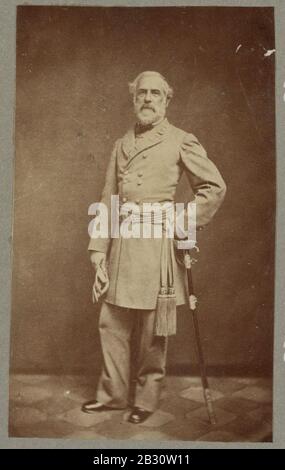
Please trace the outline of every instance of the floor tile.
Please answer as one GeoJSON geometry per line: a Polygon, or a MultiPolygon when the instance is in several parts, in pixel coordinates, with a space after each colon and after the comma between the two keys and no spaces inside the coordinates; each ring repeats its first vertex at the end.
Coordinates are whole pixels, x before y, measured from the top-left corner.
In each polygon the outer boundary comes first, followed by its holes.
{"type": "Polygon", "coordinates": [[[62,414],[58,415],[58,419],[68,422],[77,426],[85,427],[89,427],[94,426],[101,422],[110,420],[112,417],[113,411],[107,411],[89,414],[81,411],[80,406],[70,410],[62,414]]]}
{"type": "Polygon", "coordinates": [[[270,423],[259,421],[261,420],[254,419],[248,415],[244,415],[246,416],[235,418],[237,419],[227,425],[227,432],[231,432],[239,436],[240,442],[259,442],[266,436],[272,432],[272,427],[270,423]]]}
{"type": "MultiPolygon", "coordinates": [[[[49,391],[52,396],[56,399],[61,398],[67,398],[71,394],[71,390],[72,388],[76,389],[80,386],[73,381],[69,376],[65,376],[61,377],[56,376],[52,378],[50,378],[46,381],[44,385],[45,389],[49,391]]],[[[82,385],[83,389],[86,385],[82,385]]]]}
{"type": "Polygon", "coordinates": [[[238,436],[233,433],[231,433],[226,431],[222,431],[216,430],[218,431],[212,431],[204,435],[199,438],[200,441],[215,442],[219,442],[223,443],[228,442],[232,442],[236,443],[239,442],[239,436],[238,436]]]}
{"type": "Polygon", "coordinates": [[[272,402],[272,393],[271,389],[266,389],[256,386],[249,386],[233,394],[234,397],[239,397],[261,403],[268,403],[272,402]]]}
{"type": "Polygon", "coordinates": [[[200,377],[181,376],[177,377],[171,376],[166,377],[158,410],[143,423],[138,426],[127,421],[131,410],[119,410],[88,414],[81,412],[81,404],[85,401],[94,398],[95,378],[91,376],[69,375],[60,376],[42,375],[28,376],[24,374],[18,375],[13,374],[10,381],[10,406],[9,435],[16,437],[35,437],[58,438],[101,440],[112,439],[171,441],[245,442],[270,442],[272,430],[271,380],[267,378],[219,377],[209,378],[209,382],[215,411],[218,421],[215,427],[209,423],[202,390],[200,377]]]}
{"type": "Polygon", "coordinates": [[[146,421],[138,425],[139,426],[143,426],[149,428],[155,428],[160,427],[170,422],[175,420],[175,416],[173,414],[165,412],[161,410],[158,410],[150,416],[146,421]]]}
{"type": "Polygon", "coordinates": [[[27,437],[34,438],[32,437],[41,438],[54,438],[63,437],[74,432],[74,426],[69,423],[57,420],[56,422],[51,421],[47,421],[38,423],[34,423],[33,425],[20,426],[16,428],[14,435],[10,434],[11,437],[27,437]]]}
{"type": "MultiPolygon", "coordinates": [[[[204,402],[204,398],[203,389],[201,386],[192,386],[181,392],[178,394],[183,398],[184,398],[202,403],[204,402]]],[[[217,390],[211,389],[211,396],[213,401],[221,398],[225,395],[217,390]]]]}
{"type": "Polygon", "coordinates": [[[9,415],[9,421],[14,424],[13,425],[17,427],[19,426],[23,426],[40,422],[45,421],[46,421],[47,417],[46,413],[39,411],[38,409],[20,406],[16,405],[11,408],[9,415]]]}
{"type": "Polygon", "coordinates": [[[256,381],[255,386],[260,387],[266,389],[268,389],[272,390],[273,386],[273,379],[271,378],[258,378],[256,381]]]}
{"type": "Polygon", "coordinates": [[[82,430],[76,430],[72,432],[72,433],[65,436],[66,439],[85,439],[92,440],[96,441],[104,439],[103,438],[93,430],[89,429],[84,429],[82,430]]]}
{"type": "Polygon", "coordinates": [[[262,405],[262,406],[248,413],[248,415],[254,419],[260,420],[261,421],[265,421],[270,424],[272,423],[272,406],[270,405],[262,405]]]}
{"type": "Polygon", "coordinates": [[[43,399],[51,397],[51,392],[45,388],[37,385],[35,386],[20,383],[17,385],[15,384],[10,390],[10,400],[15,401],[19,403],[23,403],[27,405],[43,400],[43,399]]]}
{"type": "Polygon", "coordinates": [[[181,397],[176,394],[175,393],[172,397],[167,400],[162,401],[160,405],[160,410],[168,412],[174,414],[175,416],[179,418],[183,418],[186,414],[187,413],[193,410],[195,410],[204,406],[204,403],[188,399],[181,398],[181,397]]]}
{"type": "Polygon", "coordinates": [[[231,377],[224,377],[220,378],[218,377],[214,377],[209,380],[209,383],[210,389],[214,389],[219,391],[225,395],[231,394],[244,388],[246,386],[245,385],[235,378],[231,377]]]}
{"type": "Polygon", "coordinates": [[[200,435],[204,435],[212,430],[210,424],[206,424],[199,420],[195,418],[190,420],[188,419],[181,420],[169,423],[161,428],[161,431],[169,436],[169,439],[174,440],[190,441],[194,441],[199,440],[200,435]]]}
{"type": "Polygon", "coordinates": [[[54,395],[62,396],[67,389],[68,391],[71,385],[75,386],[75,385],[70,376],[60,376],[56,375],[50,376],[51,375],[46,375],[44,380],[38,384],[33,382],[32,378],[26,377],[26,381],[25,384],[31,386],[31,385],[35,386],[35,385],[49,392],[49,394],[54,395]]]}
{"type": "MultiPolygon", "coordinates": [[[[222,426],[236,419],[236,415],[217,407],[214,407],[215,416],[217,421],[216,426],[222,426]]],[[[205,424],[209,423],[209,418],[208,413],[206,407],[203,407],[198,409],[187,414],[186,413],[186,418],[190,420],[190,421],[194,418],[201,420],[205,424]]]]}
{"type": "Polygon", "coordinates": [[[69,398],[76,402],[80,402],[85,400],[94,398],[95,392],[95,384],[91,382],[95,382],[83,376],[54,376],[47,379],[44,385],[45,389],[51,393],[53,397],[58,398],[69,398]]]}
{"type": "MultiPolygon", "coordinates": [[[[131,423],[132,426],[141,427],[141,426],[149,428],[155,428],[160,427],[174,420],[175,420],[175,416],[172,414],[164,411],[160,409],[158,409],[145,421],[143,423],[135,425],[131,423]]],[[[124,422],[127,422],[131,412],[131,410],[124,412],[122,416],[124,422]]]]}
{"type": "Polygon", "coordinates": [[[45,413],[50,417],[54,417],[74,408],[75,406],[74,401],[64,397],[65,398],[52,398],[54,397],[43,400],[34,404],[34,407],[41,411],[45,413]]]}
{"type": "Polygon", "coordinates": [[[235,397],[232,395],[228,398],[223,398],[215,402],[215,407],[224,409],[237,415],[243,415],[247,412],[255,409],[259,407],[259,404],[250,400],[249,400],[242,398],[235,397]]]}
{"type": "Polygon", "coordinates": [[[242,384],[246,386],[251,386],[255,385],[258,379],[257,377],[237,377],[237,381],[242,384]]]}
{"type": "Polygon", "coordinates": [[[127,439],[131,439],[134,435],[138,433],[138,425],[126,422],[122,417],[116,416],[118,417],[113,417],[113,419],[107,422],[99,423],[95,430],[97,434],[101,436],[101,438],[120,439],[122,440],[127,439]]]}
{"type": "Polygon", "coordinates": [[[77,403],[81,403],[81,404],[85,401],[89,401],[95,398],[95,391],[94,387],[84,385],[71,387],[70,388],[64,391],[64,397],[65,397],[77,403]]]}
{"type": "Polygon", "coordinates": [[[153,431],[147,430],[147,431],[137,434],[132,437],[132,440],[136,440],[155,441],[164,441],[166,442],[170,440],[174,440],[175,439],[171,439],[169,435],[161,431],[153,431]]]}
{"type": "Polygon", "coordinates": [[[167,390],[173,393],[177,393],[177,391],[186,389],[193,386],[201,386],[201,379],[200,377],[192,376],[176,376],[178,377],[172,376],[167,376],[165,379],[165,385],[167,390]]]}

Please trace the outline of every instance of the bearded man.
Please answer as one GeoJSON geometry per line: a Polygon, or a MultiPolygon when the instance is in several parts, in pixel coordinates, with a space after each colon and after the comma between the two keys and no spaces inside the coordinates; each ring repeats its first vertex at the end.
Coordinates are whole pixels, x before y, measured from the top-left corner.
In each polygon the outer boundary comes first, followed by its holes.
{"type": "MultiPolygon", "coordinates": [[[[138,354],[135,370],[135,392],[129,422],[141,423],[158,408],[162,380],[165,376],[167,343],[167,336],[174,333],[157,333],[157,325],[164,300],[171,300],[175,307],[187,303],[187,290],[185,269],[170,241],[170,251],[163,255],[164,238],[125,238],[121,236],[116,238],[91,238],[88,249],[91,253],[91,261],[97,273],[101,272],[101,276],[94,288],[98,295],[105,293],[100,313],[99,328],[103,357],[103,366],[97,389],[95,400],[83,404],[82,410],[90,414],[106,410],[126,408],[129,404],[130,374],[132,360],[131,355],[131,339],[135,326],[138,326],[137,346],[138,354]],[[172,268],[163,274],[163,259],[168,259],[166,265],[172,268]],[[165,292],[163,280],[171,284],[165,292]]],[[[224,199],[226,188],[221,175],[195,136],[171,125],[166,118],[166,111],[174,92],[162,75],[148,70],[138,75],[130,85],[136,119],[134,127],[115,143],[108,168],[101,201],[110,209],[111,195],[118,195],[122,203],[133,203],[139,208],[146,203],[170,203],[174,201],[176,188],[183,172],[186,172],[193,193],[196,206],[196,227],[202,228],[209,223],[224,199]]]]}

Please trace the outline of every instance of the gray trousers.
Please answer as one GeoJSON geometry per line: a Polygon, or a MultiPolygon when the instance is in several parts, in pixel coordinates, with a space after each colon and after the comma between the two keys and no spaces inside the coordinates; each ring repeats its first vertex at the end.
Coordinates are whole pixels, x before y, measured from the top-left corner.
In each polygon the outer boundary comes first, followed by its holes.
{"type": "Polygon", "coordinates": [[[134,400],[133,405],[149,411],[154,411],[158,405],[162,381],[165,375],[167,347],[167,338],[159,337],[153,335],[154,328],[155,310],[141,310],[118,307],[107,303],[103,303],[100,314],[99,325],[100,338],[103,356],[103,367],[97,389],[96,399],[107,406],[115,408],[125,408],[129,403],[131,372],[135,381],[134,400]],[[131,354],[131,340],[135,327],[135,353],[133,358],[131,354]]]}

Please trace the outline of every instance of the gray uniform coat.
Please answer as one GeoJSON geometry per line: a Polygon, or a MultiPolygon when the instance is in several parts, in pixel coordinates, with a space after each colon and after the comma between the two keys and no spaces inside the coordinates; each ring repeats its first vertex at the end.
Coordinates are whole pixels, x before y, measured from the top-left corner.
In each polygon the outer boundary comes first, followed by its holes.
{"type": "MultiPolygon", "coordinates": [[[[105,184],[101,199],[109,208],[111,195],[119,195],[121,203],[129,201],[139,204],[145,202],[159,202],[174,201],[176,188],[183,172],[185,171],[194,194],[196,204],[197,226],[202,227],[208,224],[220,206],[225,195],[226,187],[222,177],[215,165],[207,156],[206,152],[195,136],[175,127],[165,120],[149,131],[136,138],[133,128],[125,136],[116,141],[107,171],[105,184]]],[[[108,269],[110,280],[110,286],[105,299],[109,303],[122,307],[140,309],[155,309],[160,285],[160,265],[161,239],[121,238],[91,239],[88,249],[108,253],[108,269]]],[[[184,268],[175,259],[174,266],[174,282],[177,306],[186,303],[186,281],[184,268]]]]}

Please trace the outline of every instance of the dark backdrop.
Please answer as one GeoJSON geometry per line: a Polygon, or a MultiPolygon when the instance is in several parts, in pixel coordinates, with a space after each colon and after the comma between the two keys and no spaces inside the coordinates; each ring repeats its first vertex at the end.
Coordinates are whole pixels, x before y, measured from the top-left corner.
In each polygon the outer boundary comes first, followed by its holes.
{"type": "MultiPolygon", "coordinates": [[[[210,226],[199,235],[200,253],[194,271],[196,289],[199,296],[201,329],[207,362],[220,373],[270,373],[272,368],[273,324],[275,168],[274,127],[274,53],[266,56],[266,51],[274,48],[274,18],[272,8],[215,8],[209,7],[163,8],[18,7],[17,35],[16,141],[13,252],[13,299],[11,333],[12,370],[97,373],[100,362],[100,350],[97,330],[98,312],[91,302],[92,271],[87,251],[88,239],[87,226],[90,219],[87,214],[89,203],[99,200],[106,167],[114,141],[123,134],[132,122],[132,106],[126,84],[144,69],[156,70],[165,75],[176,91],[167,116],[174,125],[196,134],[225,178],[228,188],[225,202],[210,226]]],[[[171,338],[168,359],[169,367],[177,371],[196,362],[191,321],[183,307],[180,312],[178,336],[171,338]]],[[[184,180],[179,189],[180,198],[186,198],[189,193],[184,180]]]]}

